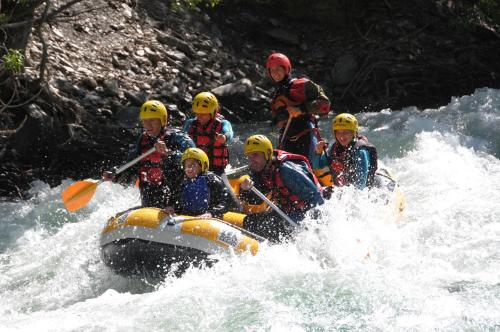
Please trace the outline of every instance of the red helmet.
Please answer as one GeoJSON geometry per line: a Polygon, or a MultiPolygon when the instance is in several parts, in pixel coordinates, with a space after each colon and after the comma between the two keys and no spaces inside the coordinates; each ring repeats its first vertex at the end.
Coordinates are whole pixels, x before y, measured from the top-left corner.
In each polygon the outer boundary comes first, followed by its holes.
{"type": "Polygon", "coordinates": [[[291,69],[291,64],[289,58],[285,55],[281,53],[272,53],[267,59],[266,63],[266,67],[268,70],[273,67],[280,66],[284,67],[287,75],[290,73],[291,69]]]}

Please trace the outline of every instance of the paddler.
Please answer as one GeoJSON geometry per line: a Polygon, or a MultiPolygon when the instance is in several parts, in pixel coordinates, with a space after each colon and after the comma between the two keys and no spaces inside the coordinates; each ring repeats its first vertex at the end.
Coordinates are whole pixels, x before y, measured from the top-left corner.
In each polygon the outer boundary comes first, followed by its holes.
{"type": "MultiPolygon", "coordinates": [[[[321,187],[312,170],[307,158],[301,155],[290,153],[273,148],[271,141],[265,135],[254,135],[247,138],[244,148],[244,152],[247,157],[251,171],[248,177],[240,182],[240,198],[251,204],[260,204],[260,199],[251,192],[245,192],[254,186],[264,194],[270,194],[272,200],[289,218],[298,223],[303,220],[309,210],[324,203],[321,191],[321,187]]],[[[276,211],[271,211],[246,216],[242,227],[273,241],[279,241],[282,237],[290,234],[292,230],[289,224],[284,221],[276,211]]]]}
{"type": "Polygon", "coordinates": [[[185,134],[180,131],[167,126],[168,113],[164,104],[156,100],[149,100],[144,103],[140,109],[139,116],[144,130],[138,138],[135,148],[129,153],[128,160],[131,160],[144,153],[154,146],[156,151],[143,159],[137,164],[123,172],[116,178],[111,171],[105,171],[102,176],[103,180],[110,181],[130,182],[131,178],[135,177],[139,179],[139,185],[141,196],[141,203],[143,207],[157,207],[161,208],[165,207],[168,198],[172,189],[177,188],[182,180],[182,171],[180,167],[182,154],[188,147],[195,147],[194,142],[185,134]]]}
{"type": "Polygon", "coordinates": [[[212,217],[221,219],[223,215],[231,209],[236,209],[236,205],[228,189],[225,185],[220,177],[212,172],[208,171],[209,167],[209,159],[206,153],[202,150],[198,148],[188,148],[182,155],[182,167],[184,171],[184,177],[179,187],[175,188],[167,203],[165,212],[170,214],[174,213],[200,217],[201,218],[210,218],[212,217]]]}
{"type": "Polygon", "coordinates": [[[377,169],[378,165],[377,151],[375,146],[369,142],[366,136],[360,136],[358,133],[358,121],[354,115],[347,113],[343,113],[336,116],[332,123],[332,133],[335,140],[329,147],[327,142],[321,140],[316,146],[316,155],[314,163],[319,168],[329,167],[332,175],[328,181],[321,183],[325,186],[345,186],[352,185],[359,189],[369,188],[374,185],[375,173],[377,169]]]}

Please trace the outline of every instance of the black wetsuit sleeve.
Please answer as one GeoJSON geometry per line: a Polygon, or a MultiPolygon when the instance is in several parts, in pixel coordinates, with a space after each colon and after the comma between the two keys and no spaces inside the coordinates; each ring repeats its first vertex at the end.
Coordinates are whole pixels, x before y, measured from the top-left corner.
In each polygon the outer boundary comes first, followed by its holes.
{"type": "Polygon", "coordinates": [[[236,209],[236,205],[228,189],[225,185],[220,177],[212,173],[208,173],[207,178],[210,191],[210,197],[208,211],[213,217],[218,218],[222,218],[223,214],[229,211],[229,210],[236,209]]]}
{"type": "Polygon", "coordinates": [[[181,202],[181,196],[182,180],[179,185],[175,187],[172,187],[170,193],[171,193],[168,197],[166,201],[166,206],[170,206],[174,208],[176,214],[183,214],[183,212],[181,202]]]}
{"type": "Polygon", "coordinates": [[[167,186],[171,190],[175,188],[178,189],[182,181],[183,177],[183,171],[181,165],[181,158],[183,153],[186,149],[191,147],[195,147],[194,143],[189,136],[183,133],[179,132],[174,132],[167,138],[165,143],[167,147],[170,151],[168,155],[163,158],[163,169],[167,186]]]}

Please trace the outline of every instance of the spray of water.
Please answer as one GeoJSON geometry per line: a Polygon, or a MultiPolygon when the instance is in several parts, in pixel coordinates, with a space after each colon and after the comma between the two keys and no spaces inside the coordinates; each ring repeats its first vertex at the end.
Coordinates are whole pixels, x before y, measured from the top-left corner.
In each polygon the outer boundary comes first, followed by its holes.
{"type": "MultiPolygon", "coordinates": [[[[98,243],[99,233],[108,217],[140,202],[137,190],[108,183],[101,185],[89,206],[75,214],[70,214],[63,209],[59,196],[70,180],[53,189],[39,182],[33,184],[34,199],[0,204],[0,331],[114,331],[118,330],[223,331],[330,331],[334,330],[417,331],[492,331],[500,329],[500,190],[500,91],[482,88],[472,95],[454,99],[445,107],[421,111],[414,108],[358,115],[362,130],[380,148],[382,161],[397,175],[407,200],[407,210],[397,223],[391,207],[384,204],[383,191],[361,192],[348,188],[341,190],[323,207],[320,223],[306,219],[307,229],[298,234],[293,242],[271,246],[264,245],[257,256],[227,254],[211,268],[190,269],[180,278],[169,276],[159,284],[117,276],[100,261],[98,243]]],[[[325,120],[321,125],[328,138],[329,123],[325,120]]],[[[240,138],[235,144],[235,152],[242,147],[240,138]]],[[[243,132],[241,138],[254,132],[243,132]]]]}

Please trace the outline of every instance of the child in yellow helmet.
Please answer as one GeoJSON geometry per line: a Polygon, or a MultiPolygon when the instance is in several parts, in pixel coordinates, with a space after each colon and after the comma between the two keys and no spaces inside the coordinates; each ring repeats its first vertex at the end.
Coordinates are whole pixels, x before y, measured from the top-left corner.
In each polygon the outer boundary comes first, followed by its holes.
{"type": "Polygon", "coordinates": [[[331,181],[334,183],[323,183],[323,185],[331,186],[332,185],[338,186],[353,185],[359,189],[370,187],[374,184],[374,178],[378,165],[377,151],[374,145],[369,142],[365,136],[358,136],[358,121],[354,115],[347,113],[343,113],[336,116],[332,123],[332,133],[335,140],[333,144],[327,148],[327,143],[321,140],[316,146],[316,156],[314,160],[314,165],[318,168],[329,167],[332,173],[331,181]]]}
{"type": "MultiPolygon", "coordinates": [[[[141,194],[141,202],[143,207],[164,207],[172,189],[179,185],[182,172],[179,166],[182,153],[186,148],[194,147],[194,142],[186,135],[180,132],[167,127],[168,121],[168,113],[164,104],[156,100],[149,100],[144,103],[140,109],[139,116],[144,130],[138,139],[135,149],[129,153],[128,160],[131,160],[143,154],[154,146],[157,151],[142,159],[139,163],[120,174],[120,182],[130,181],[133,176],[139,178],[139,186],[141,194]]],[[[115,180],[113,173],[106,170],[103,174],[103,180],[107,181],[115,180]]]]}
{"type": "Polygon", "coordinates": [[[195,216],[202,218],[222,218],[223,214],[227,212],[231,209],[236,209],[236,204],[233,199],[229,190],[218,175],[208,171],[209,167],[209,161],[208,157],[204,151],[198,148],[187,148],[183,154],[181,161],[184,172],[184,177],[180,186],[174,189],[172,194],[167,201],[167,207],[163,210],[170,214],[174,213],[195,216]]]}

